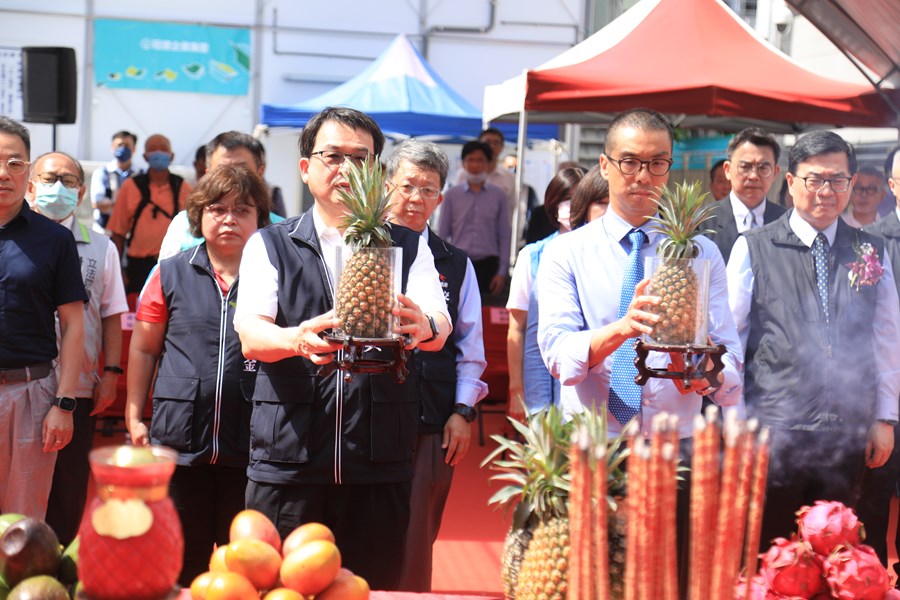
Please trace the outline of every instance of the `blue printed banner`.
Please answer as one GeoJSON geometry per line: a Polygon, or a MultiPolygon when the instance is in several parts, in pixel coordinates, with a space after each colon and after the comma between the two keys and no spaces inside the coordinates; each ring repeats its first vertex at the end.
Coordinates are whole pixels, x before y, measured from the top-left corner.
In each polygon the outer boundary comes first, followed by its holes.
{"type": "Polygon", "coordinates": [[[105,19],[97,19],[95,23],[95,46],[94,50],[95,78],[97,87],[157,90],[229,95],[246,95],[249,87],[249,73],[251,61],[249,29],[105,19]]]}

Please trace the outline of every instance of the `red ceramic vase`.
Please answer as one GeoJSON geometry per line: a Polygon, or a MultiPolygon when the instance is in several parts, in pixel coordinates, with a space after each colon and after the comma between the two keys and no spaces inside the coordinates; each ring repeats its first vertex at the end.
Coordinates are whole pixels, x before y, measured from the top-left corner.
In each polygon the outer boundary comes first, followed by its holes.
{"type": "Polygon", "coordinates": [[[172,592],[182,568],[183,552],[183,535],[178,515],[168,494],[168,485],[175,468],[176,452],[164,447],[136,448],[129,446],[97,448],[90,453],[90,462],[97,492],[81,525],[78,573],[86,596],[93,600],[160,600],[172,592]]]}

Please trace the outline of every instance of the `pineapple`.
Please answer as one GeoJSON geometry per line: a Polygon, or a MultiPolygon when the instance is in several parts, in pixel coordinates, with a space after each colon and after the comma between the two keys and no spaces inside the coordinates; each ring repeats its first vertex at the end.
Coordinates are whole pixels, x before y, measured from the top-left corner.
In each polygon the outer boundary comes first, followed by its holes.
{"type": "MultiPolygon", "coordinates": [[[[538,598],[565,599],[567,590],[569,545],[567,506],[570,483],[568,451],[572,432],[583,424],[587,425],[595,440],[606,440],[605,410],[600,417],[594,412],[580,414],[566,424],[558,407],[552,406],[531,418],[528,425],[510,419],[522,441],[497,435],[491,437],[500,444],[481,465],[492,463],[493,468],[503,472],[491,478],[508,484],[493,495],[488,502],[509,508],[515,504],[511,528],[504,543],[501,572],[505,596],[510,599],[529,600],[538,598]]],[[[623,594],[622,580],[624,576],[624,527],[621,522],[621,512],[615,512],[615,503],[608,498],[611,504],[609,536],[612,598],[618,598],[623,594]]],[[[625,455],[616,439],[608,454],[610,479],[608,485],[610,493],[620,493],[624,487],[624,474],[620,467],[625,455]]]]}
{"type": "Polygon", "coordinates": [[[335,305],[336,315],[342,322],[342,329],[347,336],[363,338],[382,338],[390,336],[391,312],[395,300],[393,286],[394,274],[390,254],[382,249],[392,247],[389,218],[391,192],[385,193],[384,177],[380,161],[376,158],[372,164],[350,165],[346,176],[350,186],[350,192],[340,191],[343,203],[347,212],[342,222],[344,229],[344,241],[354,251],[343,267],[337,289],[335,305]]]}
{"type": "Polygon", "coordinates": [[[694,345],[696,336],[698,305],[700,298],[700,284],[690,260],[697,256],[699,248],[693,239],[712,230],[699,230],[702,223],[713,217],[716,206],[705,202],[707,194],[701,192],[701,182],[676,184],[675,189],[663,188],[657,203],[659,216],[648,217],[654,222],[653,229],[665,237],[657,246],[657,255],[661,262],[651,278],[650,288],[653,294],[661,298],[661,302],[655,309],[660,318],[653,331],[653,340],[664,345],[694,345]]]}

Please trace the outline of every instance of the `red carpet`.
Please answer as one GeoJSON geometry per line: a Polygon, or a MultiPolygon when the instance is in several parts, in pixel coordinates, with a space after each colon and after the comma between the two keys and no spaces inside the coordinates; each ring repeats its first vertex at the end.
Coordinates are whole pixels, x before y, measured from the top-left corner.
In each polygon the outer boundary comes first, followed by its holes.
{"type": "Polygon", "coordinates": [[[487,435],[500,431],[506,417],[498,414],[484,414],[486,445],[480,448],[477,443],[477,426],[473,424],[473,441],[468,454],[456,468],[452,487],[438,539],[434,547],[433,591],[442,592],[495,594],[497,598],[502,598],[502,587],[500,579],[500,557],[504,540],[509,524],[502,510],[495,510],[487,505],[487,501],[501,485],[489,482],[492,472],[487,468],[482,469],[478,466],[496,445],[487,435]]]}

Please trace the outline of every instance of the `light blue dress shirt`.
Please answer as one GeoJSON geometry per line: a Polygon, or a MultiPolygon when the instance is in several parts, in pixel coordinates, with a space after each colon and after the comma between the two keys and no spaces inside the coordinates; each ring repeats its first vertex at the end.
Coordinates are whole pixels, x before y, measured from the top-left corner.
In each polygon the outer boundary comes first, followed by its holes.
{"type": "MultiPolygon", "coordinates": [[[[489,390],[487,384],[480,379],[487,365],[484,348],[481,298],[474,269],[471,260],[467,259],[466,272],[461,286],[457,317],[453,324],[452,335],[457,348],[456,369],[457,380],[456,385],[456,403],[461,403],[471,407],[486,396],[489,390]]],[[[421,234],[428,241],[429,231],[427,227],[421,234]]]]}
{"type": "MultiPolygon", "coordinates": [[[[877,289],[875,313],[879,318],[878,326],[873,328],[872,340],[877,373],[879,377],[875,407],[875,419],[898,420],[898,399],[900,395],[900,354],[896,351],[900,343],[900,305],[889,256],[885,252],[882,261],[884,272],[877,289]]],[[[751,306],[754,281],[751,257],[746,239],[741,236],[736,241],[729,259],[727,270],[730,309],[743,346],[745,346],[749,335],[751,306]]],[[[792,210],[789,219],[790,228],[807,247],[812,247],[818,231],[805,221],[796,210],[792,210]]],[[[835,240],[837,225],[837,220],[822,232],[831,246],[835,240]]]]}
{"type": "MultiPolygon", "coordinates": [[[[537,277],[539,308],[538,342],[547,367],[562,383],[560,402],[567,416],[587,407],[605,405],[608,400],[612,353],[593,368],[589,368],[589,349],[594,331],[617,320],[621,287],[628,258],[627,234],[633,228],[611,209],[605,215],[570,233],[560,237],[544,251],[537,277]]],[[[724,384],[710,398],[722,407],[742,403],[743,350],[728,305],[725,268],[720,252],[713,242],[702,236],[696,240],[700,248],[699,257],[711,260],[708,333],[714,344],[724,344],[727,349],[724,359],[724,384]]],[[[692,436],[694,416],[701,413],[702,397],[695,393],[681,394],[670,379],[651,378],[642,389],[642,432],[648,434],[653,416],[664,411],[679,418],[679,437],[684,438],[692,436]]],[[[650,237],[642,256],[653,256],[662,236],[652,231],[649,222],[640,228],[650,237]]],[[[668,353],[650,352],[648,366],[665,369],[669,361],[668,353]]],[[[623,426],[608,412],[608,434],[617,435],[623,426]]]]}

